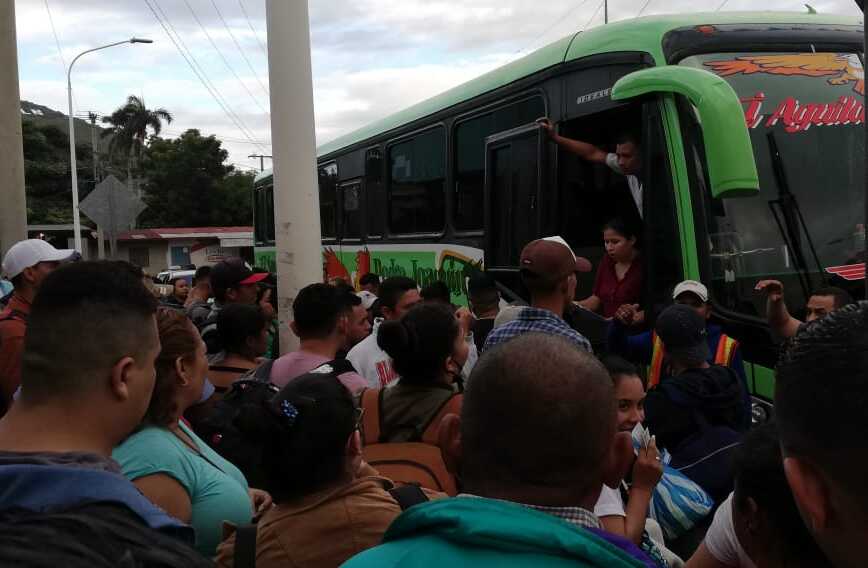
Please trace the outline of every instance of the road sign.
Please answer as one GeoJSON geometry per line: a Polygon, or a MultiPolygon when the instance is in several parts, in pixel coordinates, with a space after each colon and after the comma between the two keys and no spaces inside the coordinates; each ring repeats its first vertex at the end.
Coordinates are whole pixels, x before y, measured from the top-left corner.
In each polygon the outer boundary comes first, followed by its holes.
{"type": "Polygon", "coordinates": [[[114,176],[110,175],[96,186],[94,190],[80,203],[80,210],[110,234],[115,235],[119,232],[129,229],[137,217],[147,207],[136,195],[136,194],[114,176]]]}

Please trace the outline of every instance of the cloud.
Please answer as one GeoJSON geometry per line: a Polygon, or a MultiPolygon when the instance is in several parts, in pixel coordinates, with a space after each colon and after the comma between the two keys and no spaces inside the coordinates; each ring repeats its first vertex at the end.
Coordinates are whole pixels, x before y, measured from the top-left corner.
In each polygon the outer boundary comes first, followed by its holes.
{"type": "MultiPolygon", "coordinates": [[[[317,141],[322,143],[442,91],[582,28],[601,24],[600,0],[551,0],[544,2],[513,0],[309,0],[317,141]]],[[[153,45],[117,47],[84,56],[75,66],[74,81],[76,108],[110,113],[130,94],[144,95],[149,106],[168,108],[176,118],[169,132],[195,127],[224,138],[233,162],[254,164],[245,157],[256,149],[200,83],[143,0],[47,0],[66,62],[84,49],[134,36],[153,38],[153,45]]],[[[256,141],[270,141],[270,126],[266,112],[269,102],[259,82],[267,85],[267,62],[260,44],[266,40],[265,1],[253,0],[187,0],[198,18],[198,23],[183,0],[147,0],[180,36],[200,67],[256,141]],[[210,42],[209,34],[241,81],[236,80],[210,42]]],[[[66,108],[65,77],[43,0],[15,1],[22,97],[61,110],[66,108]]],[[[713,11],[721,0],[651,0],[645,13],[713,11]]],[[[811,3],[819,12],[858,14],[853,0],[818,0],[811,3]]],[[[634,17],[644,2],[610,1],[611,20],[634,17]]],[[[794,9],[793,0],[766,0],[763,9],[794,9]]],[[[754,0],[729,0],[726,10],[755,9],[754,0]]]]}

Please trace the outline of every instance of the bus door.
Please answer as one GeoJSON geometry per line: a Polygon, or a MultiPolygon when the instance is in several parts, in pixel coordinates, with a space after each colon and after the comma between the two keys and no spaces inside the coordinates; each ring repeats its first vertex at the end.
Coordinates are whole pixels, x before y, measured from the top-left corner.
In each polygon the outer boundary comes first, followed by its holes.
{"type": "Polygon", "coordinates": [[[544,152],[545,138],[538,124],[532,123],[527,125],[492,135],[486,139],[484,200],[485,220],[485,262],[487,270],[493,272],[502,283],[514,291],[518,290],[518,269],[521,250],[527,243],[539,236],[540,218],[540,197],[544,192],[544,152]]]}

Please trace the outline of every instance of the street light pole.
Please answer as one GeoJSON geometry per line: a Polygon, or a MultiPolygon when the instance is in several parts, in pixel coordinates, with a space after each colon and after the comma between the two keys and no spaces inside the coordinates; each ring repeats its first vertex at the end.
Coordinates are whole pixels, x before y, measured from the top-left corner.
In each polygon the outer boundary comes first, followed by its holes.
{"type": "Polygon", "coordinates": [[[77,168],[75,146],[75,133],[72,98],[71,74],[73,66],[78,59],[84,55],[92,52],[128,43],[132,44],[137,43],[153,43],[154,40],[135,38],[113,43],[84,51],[78,54],[71,62],[68,68],[67,78],[68,88],[68,107],[69,129],[70,163],[73,206],[74,244],[75,250],[81,253],[82,249],[80,221],[79,200],[77,180],[77,168]]]}

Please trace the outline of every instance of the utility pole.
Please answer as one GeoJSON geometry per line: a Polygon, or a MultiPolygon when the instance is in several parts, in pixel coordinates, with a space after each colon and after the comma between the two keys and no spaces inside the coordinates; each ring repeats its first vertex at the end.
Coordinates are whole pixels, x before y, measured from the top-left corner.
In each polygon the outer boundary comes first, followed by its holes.
{"type": "Polygon", "coordinates": [[[281,353],[297,348],[298,340],[287,328],[292,319],[291,306],[299,291],[309,284],[323,281],[323,267],[316,162],[308,3],[300,1],[266,0],[266,8],[272,136],[275,157],[273,161],[276,241],[276,257],[281,353]]]}
{"type": "Polygon", "coordinates": [[[269,155],[255,154],[254,154],[247,156],[250,158],[259,158],[260,162],[260,172],[264,172],[264,159],[267,158],[272,159],[273,157],[269,155]]]}
{"type": "Polygon", "coordinates": [[[21,114],[17,54],[15,9],[14,0],[0,0],[0,256],[4,254],[14,243],[27,238],[27,225],[21,114]]]}
{"type": "MultiPolygon", "coordinates": [[[[96,121],[98,117],[97,113],[91,111],[87,113],[91,126],[92,158],[93,168],[93,172],[94,188],[100,180],[99,171],[99,160],[98,156],[99,151],[96,121]]],[[[105,259],[105,246],[104,233],[102,227],[97,224],[98,258],[101,260],[105,259]]]]}
{"type": "Polygon", "coordinates": [[[604,24],[608,24],[608,0],[604,0],[604,24]]]}

